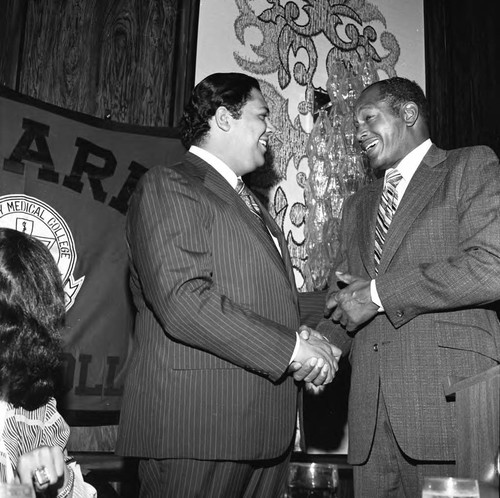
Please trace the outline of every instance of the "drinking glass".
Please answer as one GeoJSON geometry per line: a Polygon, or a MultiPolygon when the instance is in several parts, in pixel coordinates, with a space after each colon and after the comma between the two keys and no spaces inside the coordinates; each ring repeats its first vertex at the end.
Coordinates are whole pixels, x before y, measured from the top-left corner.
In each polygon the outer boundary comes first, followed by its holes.
{"type": "Polygon", "coordinates": [[[290,464],[288,481],[285,496],[287,498],[335,498],[338,485],[338,473],[336,465],[327,463],[317,463],[295,462],[290,464]]]}
{"type": "Polygon", "coordinates": [[[442,497],[451,498],[479,498],[479,490],[478,481],[474,479],[445,477],[430,477],[424,479],[422,494],[422,498],[438,498],[442,497]]]}

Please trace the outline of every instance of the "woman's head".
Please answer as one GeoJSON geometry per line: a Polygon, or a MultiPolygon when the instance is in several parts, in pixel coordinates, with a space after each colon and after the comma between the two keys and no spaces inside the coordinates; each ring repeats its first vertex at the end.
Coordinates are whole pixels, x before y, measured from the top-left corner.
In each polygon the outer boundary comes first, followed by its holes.
{"type": "Polygon", "coordinates": [[[32,409],[42,405],[54,394],[57,375],[61,360],[61,346],[60,331],[64,323],[65,310],[63,285],[59,271],[53,257],[45,246],[35,238],[15,230],[0,227],[0,383],[3,398],[14,404],[28,409],[32,409]]]}

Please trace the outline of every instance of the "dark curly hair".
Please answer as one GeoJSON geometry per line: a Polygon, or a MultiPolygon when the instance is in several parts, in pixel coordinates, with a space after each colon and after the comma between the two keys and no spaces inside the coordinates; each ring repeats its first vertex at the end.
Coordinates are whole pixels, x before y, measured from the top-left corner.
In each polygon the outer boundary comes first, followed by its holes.
{"type": "Polygon", "coordinates": [[[195,86],[190,99],[185,108],[179,124],[182,144],[188,149],[191,145],[200,145],[203,141],[210,128],[209,120],[214,116],[217,109],[222,106],[226,107],[234,118],[238,119],[241,115],[241,109],[248,100],[253,89],[260,90],[260,86],[256,78],[240,73],[214,73],[203,80],[195,86]]]}
{"type": "Polygon", "coordinates": [[[418,107],[421,115],[426,123],[428,123],[429,117],[429,107],[428,102],[421,87],[415,82],[403,77],[394,77],[376,82],[369,86],[376,86],[380,93],[381,100],[387,102],[390,106],[395,115],[398,115],[403,105],[410,101],[414,102],[418,107]]]}
{"type": "Polygon", "coordinates": [[[60,332],[64,324],[65,315],[64,292],[60,273],[52,255],[42,242],[33,237],[13,229],[0,228],[0,383],[3,398],[14,405],[30,410],[36,409],[46,403],[55,394],[62,357],[62,348],[60,332]]]}

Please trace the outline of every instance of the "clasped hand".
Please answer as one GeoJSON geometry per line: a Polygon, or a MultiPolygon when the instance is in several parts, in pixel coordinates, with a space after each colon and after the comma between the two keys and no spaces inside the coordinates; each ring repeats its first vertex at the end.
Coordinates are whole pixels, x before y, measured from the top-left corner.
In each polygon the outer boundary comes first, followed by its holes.
{"type": "Polygon", "coordinates": [[[325,308],[325,316],[331,315],[332,320],[339,323],[350,332],[355,331],[365,323],[374,317],[378,312],[378,306],[371,300],[370,281],[360,277],[356,277],[346,273],[339,272],[335,272],[339,281],[349,285],[327,297],[325,308]]]}
{"type": "Polygon", "coordinates": [[[289,367],[289,371],[297,381],[303,381],[314,386],[324,386],[332,381],[338,369],[338,364],[341,354],[341,350],[329,342],[328,339],[315,330],[303,325],[299,330],[299,346],[294,360],[289,367]]]}

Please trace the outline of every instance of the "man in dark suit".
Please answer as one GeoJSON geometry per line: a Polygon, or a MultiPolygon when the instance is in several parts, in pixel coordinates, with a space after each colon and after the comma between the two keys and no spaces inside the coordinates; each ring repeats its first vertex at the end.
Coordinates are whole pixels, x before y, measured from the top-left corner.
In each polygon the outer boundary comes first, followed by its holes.
{"type": "Polygon", "coordinates": [[[189,149],[182,163],[154,168],[144,175],[132,199],[128,215],[127,234],[131,259],[131,286],[137,310],[134,351],[125,387],[117,453],[140,458],[141,497],[203,498],[280,497],[295,436],[299,381],[310,382],[317,386],[330,382],[336,371],[340,351],[311,329],[302,337],[299,301],[285,238],[268,212],[240,183],[240,177],[263,165],[272,128],[268,108],[255,79],[239,73],[217,74],[207,77],[197,85],[180,124],[183,142],[189,149]]]}
{"type": "Polygon", "coordinates": [[[332,285],[326,308],[333,309],[332,320],[324,320],[317,328],[350,357],[352,373],[349,403],[349,462],[354,465],[355,494],[357,498],[420,497],[423,476],[453,476],[455,472],[456,424],[454,401],[445,398],[443,382],[448,376],[469,377],[499,363],[500,326],[495,312],[489,305],[500,298],[500,171],[498,159],[491,149],[482,146],[445,151],[430,143],[428,125],[428,106],[423,92],[416,83],[397,77],[375,83],[364,90],[355,105],[357,138],[374,171],[383,174],[382,178],[363,188],[345,202],[340,232],[340,249],[336,264],[338,285],[332,285]]]}

